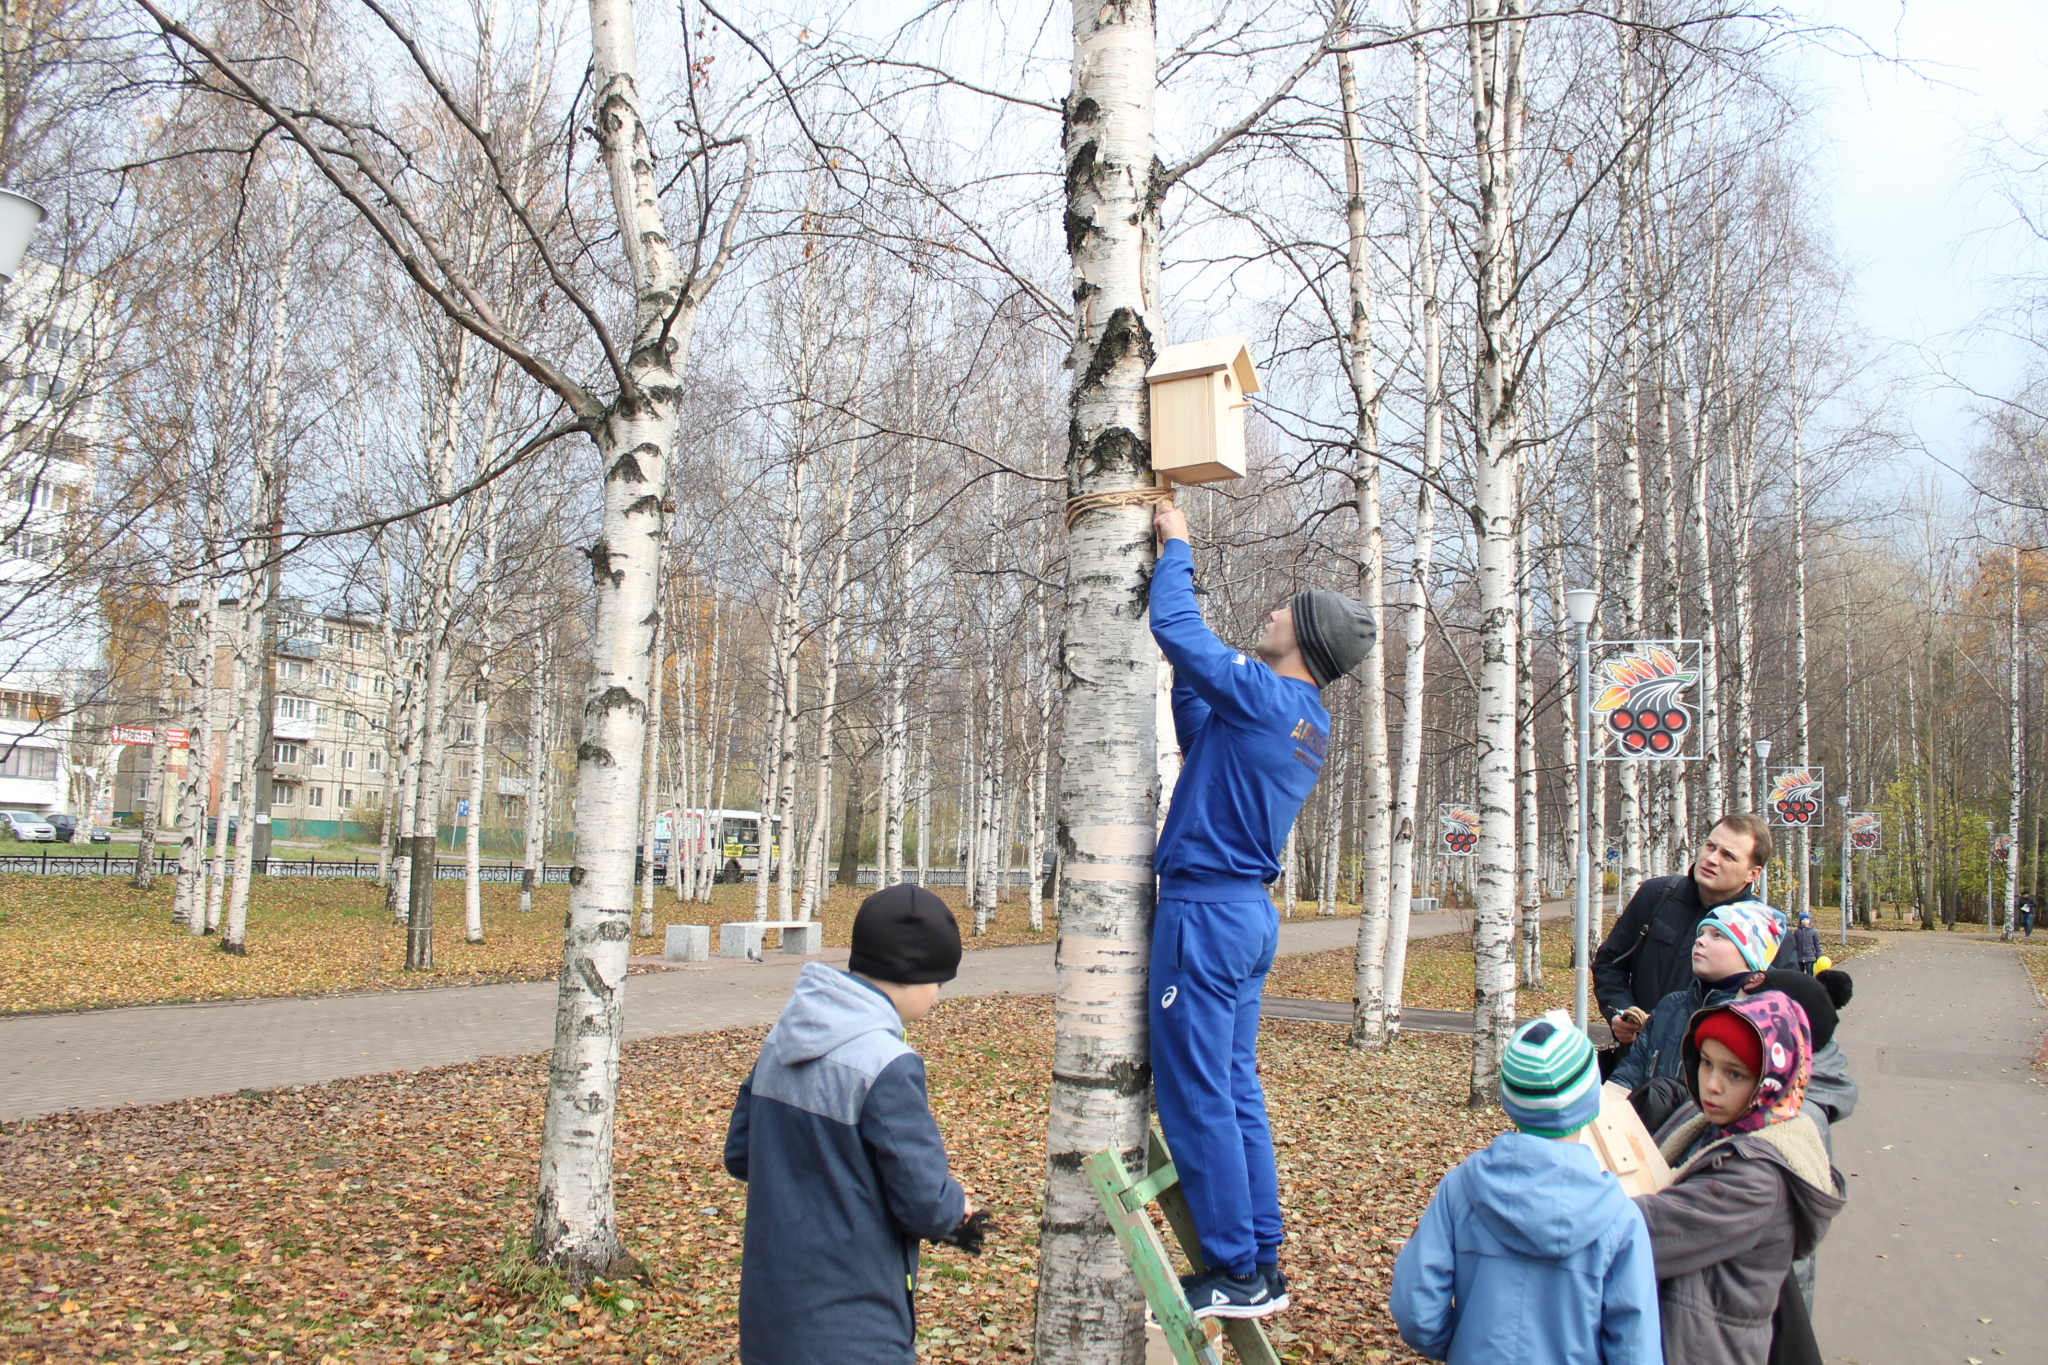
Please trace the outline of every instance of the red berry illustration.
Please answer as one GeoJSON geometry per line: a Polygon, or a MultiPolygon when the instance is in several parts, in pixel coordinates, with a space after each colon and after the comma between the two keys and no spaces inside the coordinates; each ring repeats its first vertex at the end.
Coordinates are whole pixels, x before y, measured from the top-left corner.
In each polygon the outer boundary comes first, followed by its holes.
{"type": "Polygon", "coordinates": [[[1678,659],[1670,651],[1655,645],[1607,658],[1600,664],[1605,686],[1592,708],[1602,714],[1608,733],[1616,738],[1627,755],[1664,756],[1680,750],[1679,738],[1691,728],[1692,713],[1679,697],[1695,683],[1698,674],[1681,670],[1678,659]]]}

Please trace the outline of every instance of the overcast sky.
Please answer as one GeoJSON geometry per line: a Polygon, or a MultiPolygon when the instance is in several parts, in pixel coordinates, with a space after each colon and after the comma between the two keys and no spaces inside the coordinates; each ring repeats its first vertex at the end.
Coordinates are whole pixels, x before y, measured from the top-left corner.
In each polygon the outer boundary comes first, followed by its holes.
{"type": "MultiPolygon", "coordinates": [[[[1999,301],[1998,276],[2013,267],[2015,238],[1997,233],[2008,213],[1973,175],[1980,165],[1979,140],[2001,125],[2016,133],[2033,133],[2048,110],[2048,0],[1808,0],[1804,13],[1854,32],[1872,47],[1915,64],[1913,69],[1831,58],[1811,50],[1802,60],[1820,119],[1819,167],[1831,184],[1837,242],[1855,277],[1859,310],[1874,342],[1933,344],[1980,388],[1999,390],[2016,375],[2022,362],[2014,350],[1955,337],[1999,301]]],[[[1931,454],[1960,465],[1972,443],[1967,398],[1933,391],[1911,403],[1914,427],[1931,454]]],[[[1919,367],[1913,358],[1899,354],[1888,368],[1903,374],[1919,367]]]]}

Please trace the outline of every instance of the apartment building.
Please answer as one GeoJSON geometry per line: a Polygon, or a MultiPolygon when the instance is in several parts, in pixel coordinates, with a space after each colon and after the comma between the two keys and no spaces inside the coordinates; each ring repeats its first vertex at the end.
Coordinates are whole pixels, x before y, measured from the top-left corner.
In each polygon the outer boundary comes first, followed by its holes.
{"type": "Polygon", "coordinates": [[[95,763],[106,747],[96,728],[105,680],[106,631],[96,595],[90,590],[82,532],[94,499],[102,412],[91,389],[96,348],[91,315],[96,292],[85,278],[31,258],[0,291],[0,622],[0,806],[48,813],[72,808],[92,784],[95,763]]]}

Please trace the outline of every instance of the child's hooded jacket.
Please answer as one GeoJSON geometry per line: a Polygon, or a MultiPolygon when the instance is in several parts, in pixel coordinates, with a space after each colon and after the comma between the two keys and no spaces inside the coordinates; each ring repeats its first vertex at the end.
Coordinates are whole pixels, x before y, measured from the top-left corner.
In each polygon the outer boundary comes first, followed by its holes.
{"type": "Polygon", "coordinates": [[[1697,1021],[1719,1011],[1732,1012],[1756,1029],[1762,1044],[1763,1073],[1749,1111],[1724,1128],[1714,1128],[1702,1114],[1680,1125],[1662,1144],[1663,1155],[1676,1169],[1674,1183],[1663,1191],[1636,1199],[1654,1242],[1665,1365],[1757,1365],[1770,1357],[1774,1314],[1793,1259],[1810,1255],[1845,1202],[1846,1184],[1830,1164],[1813,1121],[1800,1115],[1811,1058],[1810,1031],[1802,1010],[1784,994],[1772,990],[1699,1012],[1684,1044],[1685,1075],[1697,1101],[1697,1021]]]}
{"type": "Polygon", "coordinates": [[[921,1240],[942,1238],[958,1227],[965,1213],[965,1194],[949,1173],[944,1145],[928,1106],[923,1062],[902,1038],[902,1022],[889,997],[855,977],[819,963],[805,964],[793,994],[735,1102],[724,1153],[726,1170],[749,1185],[740,1302],[740,1358],[744,1365],[911,1365],[915,1352],[912,1296],[921,1240]]]}
{"type": "Polygon", "coordinates": [[[1590,1147],[1510,1131],[1451,1171],[1441,1182],[1420,1223],[1396,1261],[1389,1307],[1405,1342],[1424,1355],[1456,1365],[1578,1365],[1656,1365],[1660,1358],[1657,1290],[1647,1230],[1613,1175],[1599,1169],[1590,1147]]]}

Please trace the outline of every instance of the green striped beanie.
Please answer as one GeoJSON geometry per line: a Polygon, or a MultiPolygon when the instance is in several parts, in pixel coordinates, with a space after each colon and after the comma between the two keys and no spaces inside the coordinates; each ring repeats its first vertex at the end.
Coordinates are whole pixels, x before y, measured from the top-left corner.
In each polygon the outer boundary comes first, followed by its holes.
{"type": "Polygon", "coordinates": [[[1546,1016],[1518,1028],[1507,1049],[1501,1065],[1501,1101],[1504,1111],[1521,1131],[1538,1137],[1561,1138],[1577,1132],[1598,1117],[1601,1102],[1600,1081],[1594,1051],[1584,1032],[1546,1016]]]}

